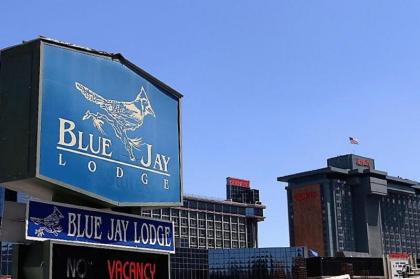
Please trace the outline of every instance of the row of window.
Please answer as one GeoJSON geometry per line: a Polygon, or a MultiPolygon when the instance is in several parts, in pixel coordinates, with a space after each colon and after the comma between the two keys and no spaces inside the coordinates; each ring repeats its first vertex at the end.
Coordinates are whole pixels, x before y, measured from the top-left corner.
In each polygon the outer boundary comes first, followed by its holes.
{"type": "Polygon", "coordinates": [[[184,204],[183,206],[190,209],[203,211],[216,212],[232,214],[245,215],[245,211],[246,207],[237,206],[233,205],[225,204],[213,203],[201,201],[199,201],[184,199],[184,204]]]}
{"type": "Polygon", "coordinates": [[[180,219],[183,224],[187,225],[188,219],[193,220],[199,220],[206,221],[204,220],[211,221],[219,221],[243,224],[246,224],[245,218],[243,218],[236,216],[218,214],[199,212],[187,210],[171,209],[171,215],[167,215],[163,214],[163,210],[158,209],[150,210],[143,209],[141,215],[145,217],[152,217],[157,218],[170,217],[174,222],[178,222],[180,219]]]}
{"type": "Polygon", "coordinates": [[[334,186],[335,210],[336,215],[337,241],[338,245],[337,250],[342,251],[353,251],[355,248],[354,234],[353,221],[353,211],[351,189],[349,185],[344,182],[336,182],[334,186]]]}
{"type": "Polygon", "coordinates": [[[393,193],[389,193],[387,197],[382,197],[381,202],[382,229],[383,231],[383,241],[386,252],[403,252],[420,255],[420,198],[415,196],[403,195],[393,193]]]}
{"type": "Polygon", "coordinates": [[[238,241],[217,239],[211,239],[199,238],[195,237],[187,238],[182,237],[180,238],[176,238],[175,241],[175,245],[176,247],[185,248],[201,248],[205,249],[206,248],[246,248],[246,242],[242,241],[238,241]]]}

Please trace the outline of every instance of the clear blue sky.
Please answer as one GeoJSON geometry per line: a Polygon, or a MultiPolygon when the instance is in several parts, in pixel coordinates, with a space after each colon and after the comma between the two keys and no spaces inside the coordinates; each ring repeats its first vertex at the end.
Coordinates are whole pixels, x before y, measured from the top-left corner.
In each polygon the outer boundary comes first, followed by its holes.
{"type": "Polygon", "coordinates": [[[375,158],[377,168],[399,176],[420,180],[420,4],[419,0],[393,1],[376,0],[326,1],[291,0],[255,1],[240,0],[184,1],[34,1],[2,0],[0,7],[0,48],[43,35],[98,49],[122,53],[133,62],[184,94],[183,109],[184,183],[186,193],[190,193],[225,198],[225,177],[231,176],[250,179],[253,186],[260,189],[262,201],[267,205],[266,220],[260,226],[260,246],[285,246],[289,245],[285,185],[275,181],[278,176],[325,166],[327,157],[352,152],[375,158]],[[360,138],[361,144],[356,149],[348,144],[348,135],[360,138]]]}

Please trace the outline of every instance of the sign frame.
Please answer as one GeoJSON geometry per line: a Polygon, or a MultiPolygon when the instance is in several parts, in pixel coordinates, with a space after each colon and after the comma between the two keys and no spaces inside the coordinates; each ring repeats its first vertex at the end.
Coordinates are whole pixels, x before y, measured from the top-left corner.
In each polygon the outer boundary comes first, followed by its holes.
{"type": "Polygon", "coordinates": [[[174,222],[166,220],[156,219],[125,213],[116,212],[85,207],[55,202],[48,202],[30,199],[27,203],[26,207],[25,226],[25,239],[28,240],[40,242],[44,242],[48,241],[55,242],[63,244],[72,245],[87,246],[99,248],[109,248],[118,250],[122,250],[136,252],[144,252],[158,254],[175,254],[175,229],[174,222]],[[44,238],[38,237],[28,236],[29,219],[30,218],[29,213],[30,205],[29,207],[30,202],[33,202],[45,204],[53,206],[57,206],[95,212],[102,214],[109,214],[117,216],[122,216],[132,218],[143,219],[158,222],[166,223],[171,224],[172,230],[172,243],[173,249],[168,251],[149,248],[138,247],[118,245],[112,244],[87,242],[52,238],[44,238]]]}
{"type": "MultiPolygon", "coordinates": [[[[46,242],[48,246],[48,263],[49,261],[48,269],[49,279],[54,279],[53,276],[53,269],[54,245],[61,245],[78,247],[82,247],[100,249],[107,249],[104,247],[98,247],[91,245],[81,245],[77,243],[62,243],[57,241],[51,240],[49,240],[46,242]]],[[[169,277],[167,278],[171,278],[171,276],[170,255],[168,254],[164,256],[168,257],[167,258],[168,275],[169,277]]],[[[129,252],[140,253],[142,252],[137,251],[123,250],[110,247],[111,250],[122,251],[129,252]]]]}
{"type": "Polygon", "coordinates": [[[39,179],[53,184],[73,192],[113,206],[127,207],[130,206],[155,207],[182,206],[183,202],[183,168],[182,164],[183,160],[182,155],[182,95],[127,60],[121,54],[113,55],[103,52],[96,52],[92,50],[72,45],[65,45],[59,42],[48,40],[40,40],[39,52],[40,57],[38,79],[39,77],[37,92],[38,90],[38,109],[36,113],[37,121],[36,127],[37,135],[36,148],[35,177],[39,179]],[[120,63],[139,76],[148,81],[154,86],[167,94],[174,96],[177,100],[178,117],[177,118],[178,134],[179,182],[179,196],[177,201],[171,202],[120,202],[93,192],[87,190],[41,174],[40,170],[41,132],[43,105],[43,93],[44,53],[44,46],[51,46],[95,56],[120,63]]]}

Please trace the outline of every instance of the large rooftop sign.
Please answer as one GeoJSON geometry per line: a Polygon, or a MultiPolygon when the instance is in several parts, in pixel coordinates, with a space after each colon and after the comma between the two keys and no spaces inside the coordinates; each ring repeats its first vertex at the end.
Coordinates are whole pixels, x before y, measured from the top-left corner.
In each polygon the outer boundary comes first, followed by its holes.
{"type": "Polygon", "coordinates": [[[240,179],[231,177],[227,177],[227,185],[230,186],[236,186],[246,188],[250,188],[250,181],[248,180],[240,179]]]}
{"type": "Polygon", "coordinates": [[[46,181],[56,191],[62,188],[115,205],[179,205],[182,199],[180,141],[180,101],[181,95],[124,59],[121,55],[108,54],[44,39],[40,39],[23,45],[1,51],[0,100],[0,130],[6,127],[0,134],[1,147],[0,182],[31,178],[31,182],[46,181]],[[16,162],[16,155],[20,156],[21,162],[16,162]],[[9,149],[18,149],[17,155],[9,149]]]}

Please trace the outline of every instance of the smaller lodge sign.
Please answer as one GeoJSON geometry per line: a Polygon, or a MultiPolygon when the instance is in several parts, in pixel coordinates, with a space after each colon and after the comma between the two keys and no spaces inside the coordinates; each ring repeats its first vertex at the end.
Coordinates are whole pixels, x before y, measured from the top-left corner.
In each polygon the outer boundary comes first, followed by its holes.
{"type": "Polygon", "coordinates": [[[99,245],[134,248],[141,250],[154,251],[164,253],[173,253],[175,252],[173,223],[168,221],[147,219],[131,215],[75,207],[71,207],[67,205],[55,203],[47,203],[36,201],[30,201],[28,207],[26,224],[26,239],[42,241],[47,240],[57,240],[76,243],[89,243],[99,245]]]}

